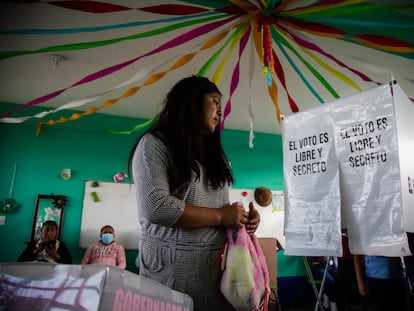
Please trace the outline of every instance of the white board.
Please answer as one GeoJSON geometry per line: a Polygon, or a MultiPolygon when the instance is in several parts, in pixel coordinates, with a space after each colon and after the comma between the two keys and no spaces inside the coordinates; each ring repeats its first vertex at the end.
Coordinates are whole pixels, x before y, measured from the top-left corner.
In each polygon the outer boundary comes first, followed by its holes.
{"type": "MultiPolygon", "coordinates": [[[[115,239],[127,249],[137,249],[140,229],[135,192],[133,184],[127,183],[119,183],[98,181],[100,186],[92,187],[93,180],[85,181],[85,186],[81,225],[80,244],[80,248],[85,248],[91,244],[96,243],[99,239],[99,232],[101,227],[108,224],[114,227],[115,231],[115,239]],[[95,203],[93,193],[94,191],[100,200],[95,203]]],[[[277,239],[284,248],[285,241],[283,232],[284,224],[284,195],[282,191],[272,190],[272,202],[269,206],[263,207],[257,204],[254,199],[254,189],[230,189],[230,202],[240,201],[244,203],[247,209],[250,201],[254,203],[261,216],[261,222],[259,227],[256,232],[257,237],[272,237],[277,239]]]]}
{"type": "Polygon", "coordinates": [[[96,243],[99,239],[100,228],[105,225],[110,225],[114,227],[115,231],[115,240],[127,249],[138,249],[139,232],[140,228],[134,186],[129,183],[119,183],[98,181],[99,187],[92,187],[92,181],[85,181],[85,188],[81,223],[80,248],[86,248],[91,244],[96,243]],[[96,203],[93,195],[94,191],[99,199],[96,203]]]}

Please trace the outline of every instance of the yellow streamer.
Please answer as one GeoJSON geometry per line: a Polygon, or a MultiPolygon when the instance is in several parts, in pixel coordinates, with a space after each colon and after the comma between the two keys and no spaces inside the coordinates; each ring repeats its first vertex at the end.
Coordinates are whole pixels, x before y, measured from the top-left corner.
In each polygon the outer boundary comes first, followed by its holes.
{"type": "Polygon", "coordinates": [[[261,27],[260,32],[261,37],[260,44],[261,49],[262,67],[262,72],[263,74],[267,74],[268,70],[266,69],[268,69],[265,65],[265,50],[263,45],[264,39],[264,27],[261,27]]]}
{"type": "MultiPolygon", "coordinates": [[[[337,70],[333,68],[321,59],[317,57],[314,53],[304,47],[300,45],[298,45],[301,50],[317,62],[320,66],[324,68],[328,71],[334,76],[340,80],[341,80],[352,87],[353,87],[359,91],[362,91],[362,88],[357,84],[349,78],[337,70]]],[[[288,33],[280,29],[279,30],[280,32],[284,34],[288,37],[294,42],[296,42],[292,36],[288,33]]]]}
{"type": "Polygon", "coordinates": [[[229,29],[225,30],[206,41],[198,51],[187,54],[181,57],[167,70],[163,72],[156,73],[152,75],[147,79],[143,85],[130,88],[123,93],[120,97],[113,99],[106,100],[100,107],[93,107],[89,108],[83,113],[74,113],[68,118],[61,117],[60,119],[56,120],[50,120],[46,122],[39,122],[36,129],[36,136],[38,136],[42,129],[43,125],[53,125],[70,121],[76,120],[84,116],[90,115],[104,108],[106,108],[114,104],[120,100],[131,96],[138,92],[142,88],[158,81],[170,71],[174,70],[184,65],[190,61],[193,57],[203,50],[207,49],[213,46],[219,42],[228,34],[231,29],[235,27],[235,25],[229,29]]]}
{"type": "Polygon", "coordinates": [[[272,100],[273,104],[275,107],[276,113],[276,117],[279,124],[281,124],[281,113],[280,108],[278,102],[278,89],[276,83],[272,76],[272,84],[271,86],[267,85],[269,95],[272,100]]]}
{"type": "Polygon", "coordinates": [[[362,91],[362,88],[357,84],[349,78],[337,70],[333,68],[326,63],[311,52],[306,49],[302,47],[301,48],[303,52],[304,52],[316,61],[320,66],[324,68],[328,71],[334,76],[340,80],[341,80],[352,87],[353,87],[359,91],[362,91]]]}
{"type": "Polygon", "coordinates": [[[258,11],[259,9],[253,5],[247,2],[239,0],[231,0],[229,1],[243,10],[247,12],[251,12],[258,11]]]}
{"type": "Polygon", "coordinates": [[[302,31],[308,33],[318,35],[318,36],[329,37],[337,39],[345,39],[341,34],[337,33],[329,33],[318,31],[312,30],[305,28],[298,27],[298,26],[285,20],[282,22],[289,27],[302,31]]]}
{"type": "Polygon", "coordinates": [[[285,0],[287,1],[282,1],[277,5],[273,11],[275,13],[277,9],[277,12],[284,12],[286,8],[287,7],[291,7],[296,5],[294,4],[300,5],[302,1],[303,4],[303,0],[285,0]]]}
{"type": "Polygon", "coordinates": [[[268,45],[269,49],[268,53],[270,54],[269,56],[270,60],[269,61],[270,73],[274,73],[274,59],[272,51],[273,51],[272,44],[273,46],[272,36],[270,34],[270,25],[267,25],[269,34],[268,39],[268,45]]]}
{"type": "Polygon", "coordinates": [[[248,25],[244,24],[237,35],[235,37],[232,42],[229,50],[227,54],[217,69],[212,78],[212,82],[219,84],[219,82],[222,76],[222,74],[229,58],[235,48],[239,42],[242,36],[247,30],[247,26],[248,25]]]}
{"type": "Polygon", "coordinates": [[[269,5],[266,3],[266,0],[260,0],[260,1],[264,8],[265,8],[269,5]]]}
{"type": "Polygon", "coordinates": [[[261,38],[261,33],[259,29],[259,26],[256,19],[254,26],[253,37],[257,55],[258,55],[262,62],[262,65],[264,62],[262,51],[261,38]]]}
{"type": "Polygon", "coordinates": [[[270,68],[264,65],[264,58],[263,35],[263,27],[260,31],[259,28],[260,27],[257,22],[257,20],[254,24],[253,38],[256,51],[257,55],[258,55],[262,62],[262,72],[264,75],[268,75],[270,71],[270,73],[274,73],[274,63],[273,54],[272,52],[272,57],[271,61],[269,65],[273,67],[270,68]]]}

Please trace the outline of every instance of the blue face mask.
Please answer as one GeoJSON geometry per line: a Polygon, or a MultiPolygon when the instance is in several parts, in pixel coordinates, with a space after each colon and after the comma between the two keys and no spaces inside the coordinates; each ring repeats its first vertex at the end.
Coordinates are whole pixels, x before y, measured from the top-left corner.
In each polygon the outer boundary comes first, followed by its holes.
{"type": "Polygon", "coordinates": [[[109,233],[104,233],[103,235],[102,233],[101,239],[104,244],[110,244],[114,239],[114,238],[113,234],[109,233]]]}

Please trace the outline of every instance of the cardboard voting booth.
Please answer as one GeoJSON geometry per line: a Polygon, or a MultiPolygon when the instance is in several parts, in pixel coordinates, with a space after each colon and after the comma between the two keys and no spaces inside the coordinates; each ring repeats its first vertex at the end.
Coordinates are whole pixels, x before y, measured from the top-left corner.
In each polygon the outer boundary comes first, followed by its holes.
{"type": "Polygon", "coordinates": [[[341,229],[347,228],[351,253],[367,255],[402,256],[410,255],[406,233],[414,231],[414,200],[413,187],[414,165],[410,162],[414,149],[412,135],[414,127],[414,105],[405,95],[397,83],[394,81],[388,84],[382,85],[310,110],[298,113],[284,118],[282,127],[284,162],[285,197],[285,254],[303,256],[342,256],[341,229]]]}
{"type": "Polygon", "coordinates": [[[193,302],[190,296],[173,290],[157,282],[122,269],[117,267],[102,265],[71,265],[40,263],[10,263],[0,265],[0,305],[2,310],[24,311],[29,310],[69,310],[74,311],[83,310],[91,311],[150,310],[189,311],[193,310],[193,302]]]}
{"type": "Polygon", "coordinates": [[[275,238],[258,238],[259,243],[263,251],[263,253],[265,257],[268,270],[269,274],[270,286],[273,290],[273,288],[277,288],[277,258],[276,254],[277,250],[277,239],[275,238]]]}

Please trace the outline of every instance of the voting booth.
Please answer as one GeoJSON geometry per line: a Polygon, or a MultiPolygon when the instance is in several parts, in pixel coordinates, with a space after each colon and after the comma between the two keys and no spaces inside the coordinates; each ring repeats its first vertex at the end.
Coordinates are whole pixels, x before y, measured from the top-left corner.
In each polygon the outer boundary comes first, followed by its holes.
{"type": "Polygon", "coordinates": [[[283,137],[285,200],[285,254],[301,256],[342,256],[341,229],[347,228],[350,252],[354,254],[393,256],[397,257],[410,255],[406,232],[414,232],[414,199],[413,190],[414,166],[410,160],[414,150],[413,132],[414,106],[395,81],[382,85],[310,110],[292,115],[283,119],[283,137]]]}
{"type": "Polygon", "coordinates": [[[317,299],[316,308],[320,303],[328,268],[327,262],[320,287],[319,294],[306,256],[326,256],[328,263],[332,257],[343,256],[342,231],[347,231],[349,251],[353,254],[399,257],[411,255],[406,232],[414,232],[414,166],[410,158],[414,153],[414,106],[394,80],[388,84],[382,85],[288,117],[284,117],[282,130],[284,166],[285,200],[285,255],[303,256],[304,265],[317,299]]]}
{"type": "Polygon", "coordinates": [[[193,302],[191,297],[186,294],[173,290],[155,281],[119,268],[114,266],[102,265],[72,265],[41,263],[12,263],[0,264],[0,304],[3,310],[25,311],[34,310],[64,310],[81,311],[85,310],[92,311],[147,310],[162,310],[189,311],[193,310],[193,302]]]}

